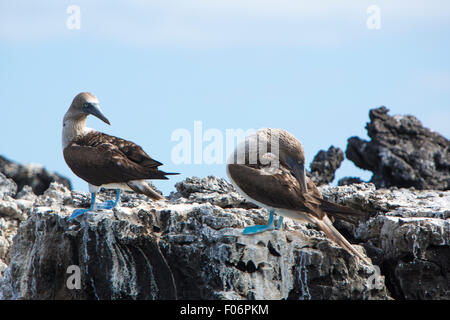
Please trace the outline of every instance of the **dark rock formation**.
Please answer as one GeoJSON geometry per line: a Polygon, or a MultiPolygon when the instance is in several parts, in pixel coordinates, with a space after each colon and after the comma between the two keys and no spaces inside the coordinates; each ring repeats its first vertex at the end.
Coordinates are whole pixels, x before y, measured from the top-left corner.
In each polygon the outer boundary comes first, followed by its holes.
{"type": "Polygon", "coordinates": [[[382,107],[370,110],[369,115],[371,121],[365,126],[372,141],[366,141],[356,137],[349,138],[346,153],[347,158],[351,160],[359,167],[374,172],[371,181],[378,188],[384,188],[392,186],[403,187],[412,187],[422,190],[427,189],[450,190],[450,141],[437,133],[423,127],[420,121],[413,116],[389,116],[387,108],[382,107]]]}
{"type": "Polygon", "coordinates": [[[338,186],[342,186],[354,184],[358,184],[364,182],[358,177],[345,177],[338,180],[338,186]]]}
{"type": "Polygon", "coordinates": [[[335,176],[335,171],[339,168],[341,164],[344,159],[344,155],[341,149],[331,146],[327,151],[321,150],[317,153],[310,165],[310,172],[307,172],[307,174],[312,180],[316,185],[323,185],[332,182],[335,176]]]}
{"type": "Polygon", "coordinates": [[[31,186],[31,187],[36,195],[42,195],[52,182],[57,182],[71,189],[71,185],[70,180],[56,173],[48,172],[43,166],[34,164],[24,165],[18,164],[9,160],[2,156],[0,156],[0,173],[3,173],[7,177],[13,180],[17,186],[17,191],[21,191],[25,185],[31,186]]]}
{"type": "MultiPolygon", "coordinates": [[[[71,192],[63,186],[55,183],[42,195],[35,198],[29,206],[18,207],[18,212],[29,217],[19,225],[6,262],[8,266],[0,279],[0,299],[167,299],[175,297],[189,299],[389,299],[382,275],[375,286],[373,280],[376,274],[373,267],[365,265],[329,240],[319,231],[287,219],[284,231],[275,231],[253,236],[242,236],[242,228],[250,224],[266,222],[267,212],[262,209],[250,209],[228,183],[221,179],[210,177],[204,179],[191,178],[177,185],[178,192],[171,195],[169,200],[151,202],[132,193],[127,193],[120,208],[87,215],[78,222],[68,222],[67,218],[75,207],[84,207],[90,201],[87,193],[71,192]],[[67,284],[70,265],[80,267],[81,289],[70,289],[67,284]],[[231,203],[216,196],[217,203],[212,200],[211,193],[236,199],[231,203]],[[240,202],[245,208],[239,207],[240,202]]],[[[11,208],[18,200],[6,197],[11,208]]],[[[105,194],[99,194],[100,201],[105,201],[105,194]]],[[[33,197],[22,193],[23,198],[33,197]]]]}
{"type": "MultiPolygon", "coordinates": [[[[375,189],[374,184],[358,184],[341,187],[320,187],[325,198],[369,212],[371,218],[356,226],[345,223],[337,223],[338,228],[354,243],[361,243],[379,269],[365,265],[325,237],[323,233],[310,226],[287,219],[283,229],[252,236],[241,235],[242,228],[248,225],[266,223],[267,211],[257,208],[251,208],[226,181],[214,177],[190,178],[177,184],[177,191],[166,200],[154,202],[133,193],[125,193],[120,208],[87,215],[79,221],[68,222],[67,218],[75,207],[87,207],[90,194],[72,191],[54,182],[42,196],[36,196],[27,186],[14,199],[15,183],[0,174],[0,267],[4,277],[0,279],[0,299],[169,299],[173,298],[200,299],[390,299],[391,295],[399,299],[450,299],[450,239],[450,191],[419,191],[404,189],[375,189]],[[80,268],[80,289],[70,289],[68,285],[70,265],[80,268]]],[[[100,202],[113,195],[99,193],[100,202]]]]}

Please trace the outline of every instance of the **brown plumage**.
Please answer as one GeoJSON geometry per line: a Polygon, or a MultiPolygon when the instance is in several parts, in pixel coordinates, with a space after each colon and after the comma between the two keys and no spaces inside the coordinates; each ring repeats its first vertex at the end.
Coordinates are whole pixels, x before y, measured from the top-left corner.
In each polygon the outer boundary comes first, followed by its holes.
{"type": "Polygon", "coordinates": [[[177,173],[167,173],[157,168],[163,164],[153,159],[138,145],[130,141],[109,135],[86,127],[86,118],[90,113],[109,124],[108,120],[100,110],[97,99],[93,94],[85,92],[77,95],[74,99],[64,118],[63,127],[63,152],[66,163],[77,176],[89,183],[90,187],[108,187],[129,190],[144,194],[153,199],[157,200],[162,199],[161,195],[155,191],[146,183],[144,179],[169,179],[165,176],[177,173]]]}
{"type": "Polygon", "coordinates": [[[168,179],[165,172],[157,168],[163,164],[153,159],[139,146],[132,142],[115,137],[99,132],[93,131],[72,141],[63,151],[66,162],[75,174],[92,185],[99,186],[106,184],[125,182],[143,179],[168,179]]]}
{"type": "Polygon", "coordinates": [[[352,246],[334,227],[328,216],[353,222],[364,216],[362,212],[325,200],[313,182],[305,175],[304,168],[305,160],[304,153],[301,143],[290,134],[285,131],[277,129],[261,129],[256,133],[249,137],[235,152],[231,157],[227,165],[227,173],[234,186],[249,200],[270,210],[274,209],[280,215],[299,220],[310,222],[318,226],[328,237],[354,255],[369,263],[367,259],[352,246]],[[276,146],[273,141],[277,141],[276,146]]]}

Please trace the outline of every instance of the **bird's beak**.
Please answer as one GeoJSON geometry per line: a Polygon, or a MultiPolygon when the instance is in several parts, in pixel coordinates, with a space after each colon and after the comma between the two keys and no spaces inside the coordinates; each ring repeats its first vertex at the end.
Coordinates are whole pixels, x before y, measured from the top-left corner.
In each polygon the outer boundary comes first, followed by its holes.
{"type": "Polygon", "coordinates": [[[286,162],[294,174],[300,186],[302,192],[306,193],[307,191],[306,177],[304,163],[299,161],[296,161],[289,157],[286,157],[286,162]]]}
{"type": "Polygon", "coordinates": [[[83,110],[86,114],[90,114],[98,118],[103,121],[109,125],[111,125],[110,124],[109,120],[105,117],[100,108],[98,103],[87,103],[84,107],[83,105],[83,110]]]}
{"type": "Polygon", "coordinates": [[[299,184],[302,191],[302,192],[307,193],[307,187],[305,170],[304,165],[303,163],[296,163],[293,167],[292,169],[297,180],[299,184]]]}

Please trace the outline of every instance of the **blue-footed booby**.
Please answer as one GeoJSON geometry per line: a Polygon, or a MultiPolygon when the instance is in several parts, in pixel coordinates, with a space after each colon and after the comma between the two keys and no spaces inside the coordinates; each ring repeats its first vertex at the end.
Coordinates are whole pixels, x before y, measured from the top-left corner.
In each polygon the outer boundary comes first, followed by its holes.
{"type": "Polygon", "coordinates": [[[145,179],[169,179],[165,176],[178,173],[167,173],[157,168],[163,164],[153,159],[138,145],[132,142],[100,132],[86,127],[86,120],[88,115],[93,115],[109,125],[109,121],[100,109],[98,100],[92,93],[83,92],[74,97],[71,105],[63,118],[62,143],[64,158],[67,164],[76,175],[87,182],[91,193],[91,205],[89,209],[75,209],[69,220],[87,212],[102,209],[112,209],[120,203],[120,190],[134,191],[145,195],[154,200],[159,200],[164,198],[150,186],[145,179]],[[116,201],[109,200],[104,203],[96,203],[96,193],[100,188],[116,190],[116,201]]]}
{"type": "Polygon", "coordinates": [[[313,182],[305,175],[305,158],[302,144],[292,135],[284,130],[278,129],[264,128],[247,137],[235,150],[230,156],[227,162],[227,175],[236,189],[249,201],[267,209],[270,214],[268,224],[251,226],[244,229],[243,234],[253,234],[269,230],[278,229],[282,226],[283,216],[314,224],[332,240],[344,248],[351,254],[356,256],[369,264],[368,260],[349,243],[334,227],[329,217],[355,222],[359,217],[364,216],[362,212],[325,200],[313,182]],[[276,211],[280,216],[276,226],[273,217],[276,211]]]}

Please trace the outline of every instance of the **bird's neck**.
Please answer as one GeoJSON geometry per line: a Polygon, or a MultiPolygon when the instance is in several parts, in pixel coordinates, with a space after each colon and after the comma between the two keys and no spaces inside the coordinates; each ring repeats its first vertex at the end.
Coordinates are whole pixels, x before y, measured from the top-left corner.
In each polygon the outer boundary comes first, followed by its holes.
{"type": "Polygon", "coordinates": [[[86,126],[86,121],[87,117],[84,117],[76,119],[69,117],[64,117],[63,124],[62,139],[62,143],[63,149],[68,146],[70,142],[74,140],[76,138],[83,135],[89,130],[86,126]]]}

